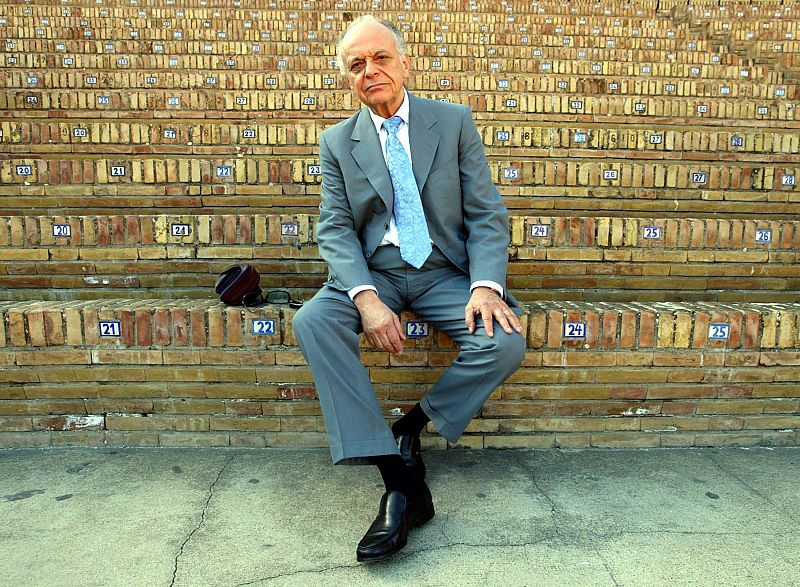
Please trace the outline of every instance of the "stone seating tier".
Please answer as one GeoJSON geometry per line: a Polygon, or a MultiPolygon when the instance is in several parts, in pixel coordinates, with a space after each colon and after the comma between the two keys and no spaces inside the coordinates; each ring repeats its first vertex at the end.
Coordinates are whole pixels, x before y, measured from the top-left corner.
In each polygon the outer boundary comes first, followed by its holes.
{"type": "MultiPolygon", "coordinates": [[[[291,327],[292,310],[271,305],[249,311],[201,300],[154,301],[117,301],[0,303],[0,446],[110,445],[115,446],[326,446],[326,438],[311,376],[296,345],[291,327]]],[[[528,349],[523,367],[492,395],[457,446],[466,447],[651,447],[797,444],[800,414],[800,305],[630,304],[529,303],[524,321],[528,349]]],[[[448,337],[420,324],[414,315],[403,314],[404,327],[427,336],[408,340],[403,355],[393,356],[364,349],[363,356],[387,419],[412,405],[457,353],[448,337]]],[[[444,439],[426,433],[424,446],[446,448],[444,439]]]]}

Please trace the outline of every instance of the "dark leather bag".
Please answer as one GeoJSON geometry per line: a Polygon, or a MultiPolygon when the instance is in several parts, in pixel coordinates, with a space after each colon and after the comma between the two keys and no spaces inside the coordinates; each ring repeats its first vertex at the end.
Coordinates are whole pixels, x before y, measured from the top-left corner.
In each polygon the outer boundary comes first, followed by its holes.
{"type": "Polygon", "coordinates": [[[228,267],[218,278],[215,285],[215,290],[221,301],[228,305],[235,306],[256,306],[264,303],[261,290],[259,286],[260,276],[257,270],[248,262],[228,267]]]}

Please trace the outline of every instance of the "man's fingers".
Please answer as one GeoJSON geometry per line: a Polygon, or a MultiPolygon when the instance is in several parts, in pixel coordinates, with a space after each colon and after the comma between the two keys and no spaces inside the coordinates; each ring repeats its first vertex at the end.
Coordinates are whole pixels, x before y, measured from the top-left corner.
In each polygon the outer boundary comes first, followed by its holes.
{"type": "Polygon", "coordinates": [[[484,305],[481,309],[481,315],[486,332],[489,337],[493,337],[494,324],[493,315],[491,309],[484,305]]]}
{"type": "Polygon", "coordinates": [[[465,322],[471,335],[473,332],[474,334],[475,328],[475,317],[473,308],[471,306],[467,305],[465,309],[465,322]]]}
{"type": "Polygon", "coordinates": [[[494,321],[496,321],[504,331],[510,334],[514,331],[521,333],[522,329],[521,323],[515,313],[503,303],[500,306],[495,303],[489,304],[481,304],[477,309],[469,305],[465,308],[465,320],[470,333],[474,333],[476,326],[476,315],[480,315],[486,332],[489,337],[493,337],[494,331],[494,321]]]}
{"type": "Polygon", "coordinates": [[[501,308],[496,315],[498,316],[497,320],[503,329],[509,334],[516,330],[517,332],[521,332],[521,325],[515,313],[509,309],[505,308],[501,308]]]}
{"type": "Polygon", "coordinates": [[[405,338],[400,328],[399,320],[395,319],[390,326],[386,333],[387,337],[388,346],[385,350],[395,353],[401,353],[403,350],[402,340],[405,338]]]}

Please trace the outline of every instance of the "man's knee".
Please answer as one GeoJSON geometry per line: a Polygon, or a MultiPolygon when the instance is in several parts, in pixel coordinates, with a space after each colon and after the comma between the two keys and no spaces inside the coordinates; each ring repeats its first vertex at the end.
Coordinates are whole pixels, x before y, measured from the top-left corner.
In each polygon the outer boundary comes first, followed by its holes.
{"type": "Polygon", "coordinates": [[[496,359],[504,366],[507,371],[512,372],[520,366],[525,357],[526,345],[525,337],[518,333],[508,334],[501,332],[495,334],[496,344],[495,355],[496,359]]]}
{"type": "Polygon", "coordinates": [[[306,334],[314,332],[313,324],[315,320],[315,306],[313,298],[307,302],[297,311],[292,319],[292,328],[299,342],[306,334]]]}
{"type": "Polygon", "coordinates": [[[301,345],[303,344],[303,337],[332,336],[333,331],[342,328],[350,330],[357,330],[360,324],[358,312],[353,304],[344,292],[340,293],[321,290],[318,294],[308,301],[298,310],[292,320],[292,327],[301,345]]]}
{"type": "Polygon", "coordinates": [[[462,345],[462,350],[475,351],[479,353],[486,368],[494,371],[510,373],[517,369],[523,361],[526,347],[525,338],[519,333],[508,334],[497,326],[493,337],[484,334],[480,339],[466,339],[476,345],[472,348],[472,344],[462,345]]]}

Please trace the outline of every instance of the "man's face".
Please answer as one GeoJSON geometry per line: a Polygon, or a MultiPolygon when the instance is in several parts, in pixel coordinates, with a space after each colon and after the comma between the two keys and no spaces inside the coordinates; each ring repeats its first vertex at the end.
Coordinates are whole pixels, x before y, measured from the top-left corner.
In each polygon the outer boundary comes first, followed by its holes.
{"type": "Polygon", "coordinates": [[[341,51],[348,86],[355,91],[360,100],[374,112],[387,119],[395,114],[403,100],[403,85],[409,74],[409,57],[400,55],[391,31],[379,23],[365,22],[351,29],[346,36],[341,46],[341,51]]]}

